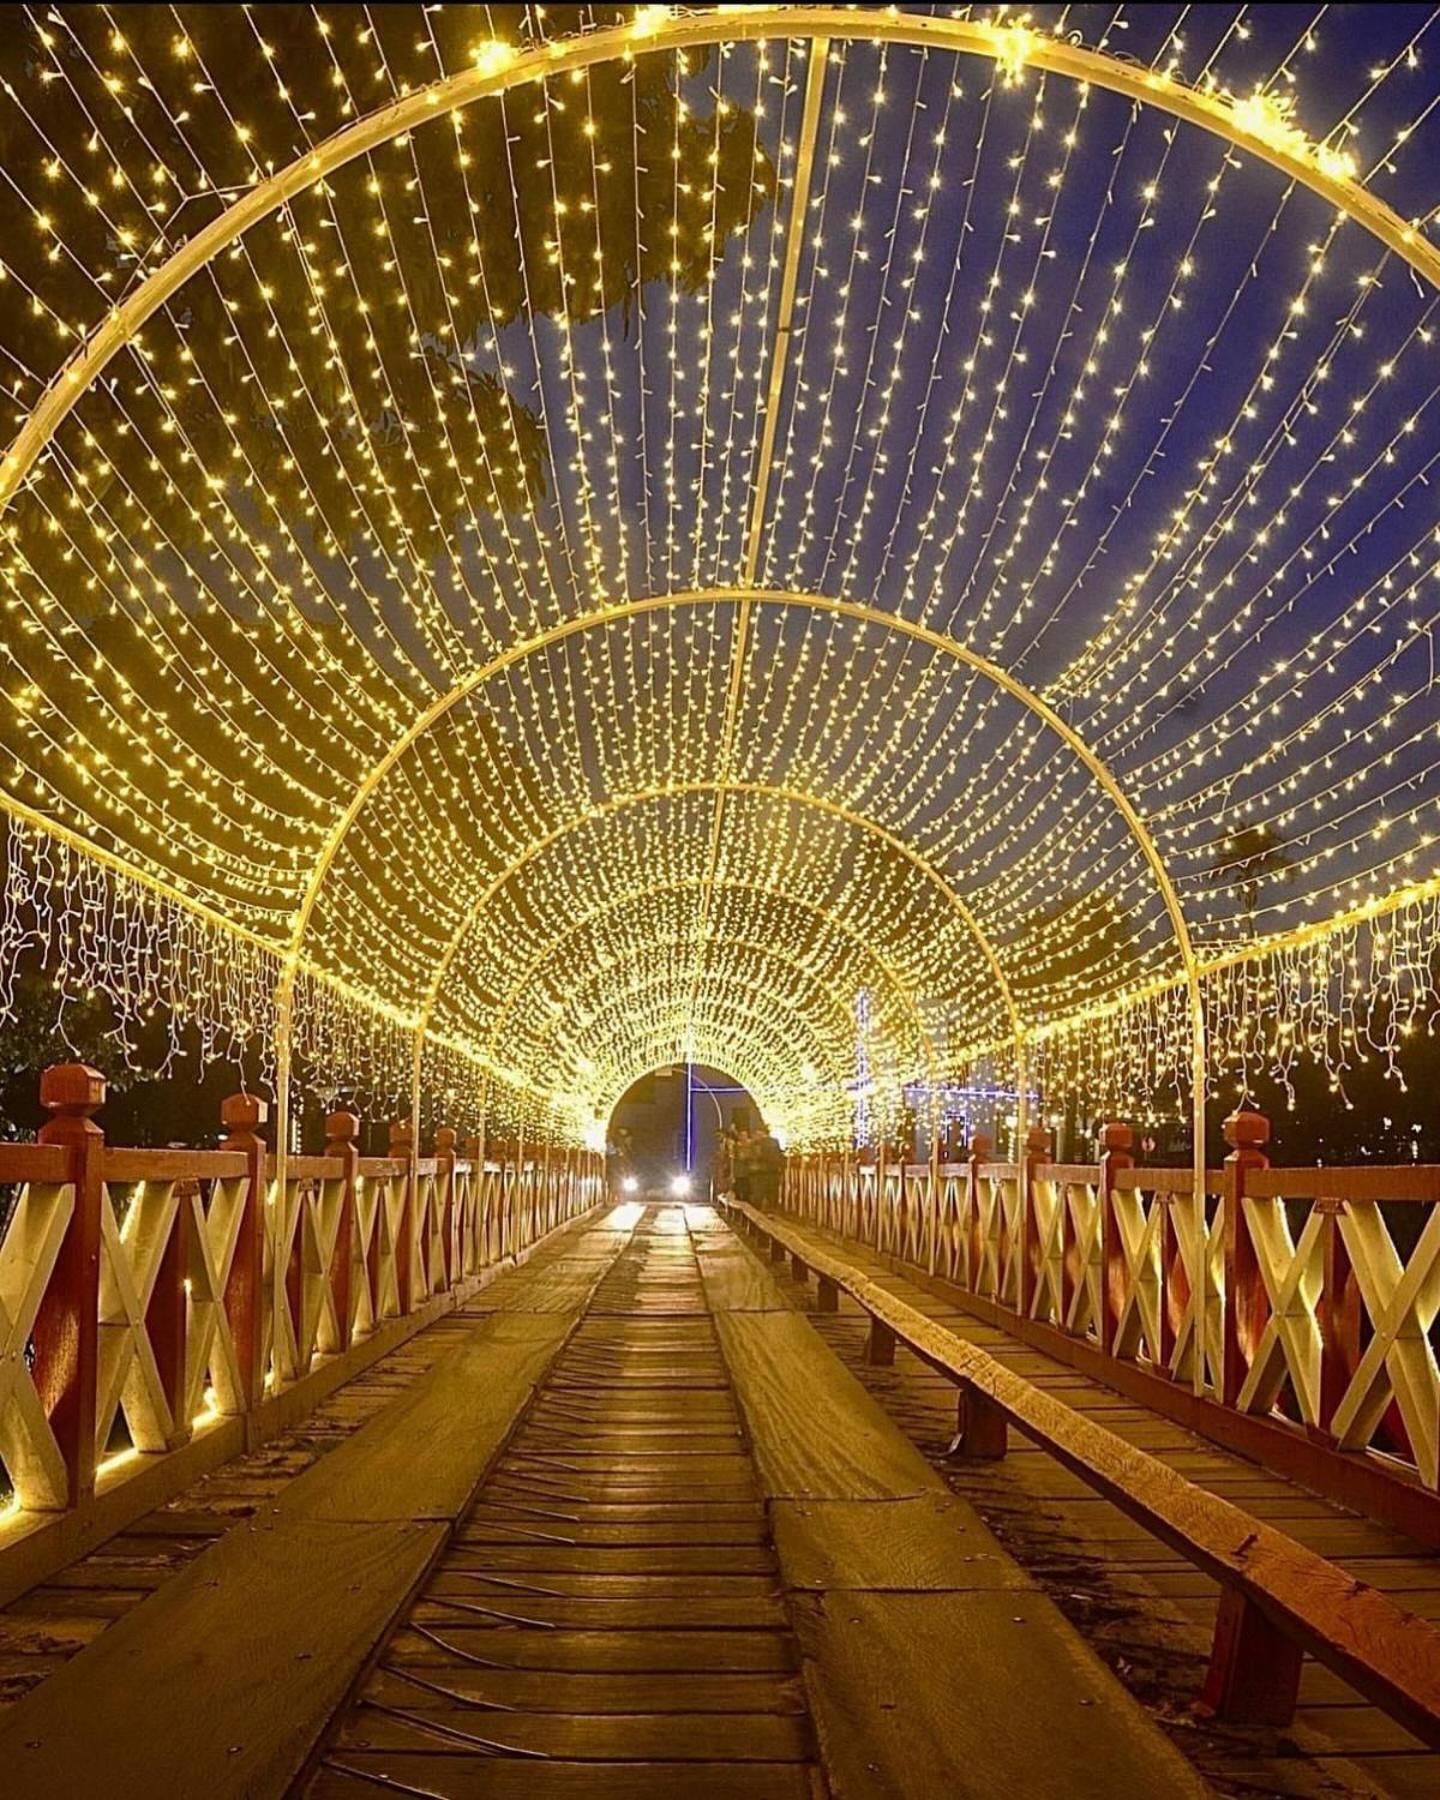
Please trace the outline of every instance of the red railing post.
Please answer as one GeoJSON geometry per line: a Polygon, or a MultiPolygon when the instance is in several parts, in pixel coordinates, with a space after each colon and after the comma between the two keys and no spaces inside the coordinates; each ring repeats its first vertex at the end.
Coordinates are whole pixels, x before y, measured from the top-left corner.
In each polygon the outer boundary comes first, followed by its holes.
{"type": "Polygon", "coordinates": [[[1051,1160],[1051,1143],[1049,1130],[1038,1122],[1028,1128],[1018,1177],[1020,1181],[1019,1307],[1022,1318],[1031,1316],[1038,1287],[1043,1246],[1035,1190],[1043,1166],[1051,1160]]]}
{"type": "Polygon", "coordinates": [[[406,1166],[400,1227],[395,1248],[398,1311],[402,1317],[414,1310],[414,1278],[415,1226],[417,1191],[416,1145],[411,1121],[407,1119],[390,1122],[388,1155],[391,1160],[402,1160],[406,1166]]]}
{"type": "MultiPolygon", "coordinates": [[[[340,1351],[349,1348],[353,1339],[355,1312],[352,1284],[354,1270],[360,1121],[356,1114],[341,1110],[326,1116],[326,1159],[339,1158],[343,1164],[340,1211],[329,1277],[335,1310],[340,1351]]],[[[379,1223],[377,1219],[372,1238],[372,1253],[363,1271],[368,1289],[370,1319],[379,1319],[378,1259],[379,1223]]]]}
{"type": "Polygon", "coordinates": [[[1101,1251],[1101,1317],[1098,1323],[1102,1348],[1108,1353],[1113,1352],[1119,1324],[1126,1298],[1127,1270],[1115,1199],[1115,1176],[1117,1171],[1134,1167],[1132,1127],[1123,1123],[1111,1122],[1101,1128],[1097,1203],[1100,1209],[1101,1251]]]}
{"type": "Polygon", "coordinates": [[[1224,1296],[1222,1351],[1222,1397],[1226,1405],[1235,1405],[1246,1377],[1255,1346],[1264,1327],[1268,1303],[1244,1206],[1247,1171],[1269,1167],[1263,1148],[1270,1138],[1270,1122],[1260,1113],[1239,1110],[1224,1121],[1224,1137],[1231,1150],[1225,1161],[1224,1296]]]}
{"type": "Polygon", "coordinates": [[[436,1178],[438,1193],[444,1198],[441,1225],[442,1254],[444,1266],[444,1285],[448,1290],[456,1284],[460,1276],[461,1260],[459,1250],[459,1211],[455,1197],[456,1188],[457,1134],[453,1128],[439,1127],[435,1138],[436,1178]]]}
{"type": "Polygon", "coordinates": [[[198,1183],[187,1177],[176,1184],[177,1207],[165,1242],[145,1318],[145,1329],[170,1417],[170,1428],[163,1443],[166,1450],[179,1448],[190,1439],[192,1428],[187,1403],[187,1347],[189,1316],[189,1250],[187,1216],[199,1191],[198,1183]]]}
{"type": "Polygon", "coordinates": [[[972,1292],[979,1292],[984,1259],[984,1235],[980,1205],[980,1169],[990,1160],[993,1153],[992,1140],[985,1133],[976,1133],[972,1136],[967,1162],[966,1191],[967,1215],[964,1234],[968,1239],[968,1260],[965,1276],[972,1292]]]}
{"type": "Polygon", "coordinates": [[[221,1104],[221,1118],[227,1133],[221,1148],[244,1155],[247,1160],[246,1194],[224,1297],[224,1306],[238,1367],[242,1410],[249,1412],[259,1405],[264,1395],[264,1210],[266,1205],[267,1149],[257,1130],[268,1119],[267,1103],[258,1096],[242,1092],[227,1097],[221,1104]]]}
{"type": "Polygon", "coordinates": [[[1321,1336],[1321,1354],[1318,1437],[1332,1443],[1331,1421],[1361,1357],[1361,1304],[1358,1286],[1340,1227],[1346,1204],[1342,1200],[1318,1199],[1313,1204],[1322,1215],[1322,1287],[1316,1310],[1321,1336]]]}
{"type": "Polygon", "coordinates": [[[488,1261],[488,1230],[485,1211],[486,1177],[485,1173],[486,1145],[483,1135],[475,1134],[467,1139],[468,1154],[471,1164],[471,1175],[468,1222],[462,1224],[463,1240],[462,1272],[467,1276],[477,1272],[488,1261]]]}
{"type": "Polygon", "coordinates": [[[97,1456],[96,1433],[101,1212],[103,1202],[103,1133],[92,1117],[106,1101],[106,1082],[100,1073],[87,1065],[76,1063],[51,1066],[41,1074],[40,1099],[52,1116],[39,1132],[39,1142],[67,1147],[75,1202],[32,1332],[34,1384],[65,1463],[68,1506],[74,1507],[94,1491],[97,1456]]]}

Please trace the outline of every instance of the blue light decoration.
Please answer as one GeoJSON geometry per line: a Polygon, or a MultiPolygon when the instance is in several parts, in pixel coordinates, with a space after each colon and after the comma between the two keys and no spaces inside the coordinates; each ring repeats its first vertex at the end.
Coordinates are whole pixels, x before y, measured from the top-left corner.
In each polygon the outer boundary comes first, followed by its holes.
{"type": "Polygon", "coordinates": [[[866,1145],[870,1139],[870,1118],[868,1098],[870,1085],[870,1065],[869,1036],[871,1020],[871,997],[868,989],[862,988],[857,992],[855,1005],[856,1027],[856,1071],[854,1085],[856,1095],[854,1139],[857,1145],[866,1145]]]}

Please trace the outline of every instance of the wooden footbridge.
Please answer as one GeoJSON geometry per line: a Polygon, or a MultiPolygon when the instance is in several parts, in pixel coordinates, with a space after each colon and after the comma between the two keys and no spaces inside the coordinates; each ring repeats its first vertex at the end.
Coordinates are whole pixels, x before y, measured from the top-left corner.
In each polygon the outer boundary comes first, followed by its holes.
{"type": "MultiPolygon", "coordinates": [[[[18,1479],[0,1534],[0,1766],[5,1796],[770,1795],[1433,1794],[1440,1770],[1440,1581],[1432,1485],[1394,1449],[1345,1451],[1275,1407],[1239,1414],[1304,1460],[1305,1486],[1224,1442],[1223,1400],[1189,1393],[1130,1331],[1048,1321],[1039,1299],[1005,1321],[1008,1270],[1047,1265],[1035,1227],[1064,1190],[1082,1289],[1126,1215],[1119,1162],[1066,1170],[970,1162],[921,1187],[921,1171],[793,1166],[783,1210],[608,1197],[594,1156],[538,1157],[514,1145],[421,1153],[402,1129],[383,1158],[358,1155],[356,1120],[337,1114],[325,1156],[289,1159],[283,1191],[270,1178],[254,1100],[230,1101],[221,1151],[128,1151],[105,1144],[90,1072],[66,1067],[45,1078],[54,1119],[38,1144],[0,1150],[12,1196],[0,1267],[7,1338],[0,1451],[18,1479]],[[840,1233],[848,1194],[881,1230],[840,1233]],[[1169,1406],[1140,1404],[1135,1381],[1170,1383],[1169,1406]]],[[[1434,1210],[1391,1289],[1422,1296],[1377,1352],[1393,1400],[1434,1284],[1434,1210]]],[[[1273,1332],[1298,1356],[1322,1290],[1271,1278],[1273,1332]]],[[[1130,1278],[1165,1300],[1163,1234],[1126,1238],[1130,1278]]],[[[1347,1244],[1365,1230],[1357,1177],[1341,1217],[1347,1244]]],[[[1218,1182],[1233,1208],[1240,1177],[1234,1158],[1218,1182]]],[[[1437,1172],[1407,1171],[1413,1197],[1437,1172]]],[[[1258,1243],[1265,1215],[1241,1208],[1258,1243]]]]}

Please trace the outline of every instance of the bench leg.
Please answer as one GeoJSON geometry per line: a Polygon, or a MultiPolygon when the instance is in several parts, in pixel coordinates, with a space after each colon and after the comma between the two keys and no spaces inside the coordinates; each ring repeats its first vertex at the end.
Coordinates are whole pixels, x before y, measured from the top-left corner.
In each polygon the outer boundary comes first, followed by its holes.
{"type": "Polygon", "coordinates": [[[823,1313],[834,1313],[839,1311],[839,1290],[835,1282],[822,1275],[817,1282],[817,1310],[823,1313]]]}
{"type": "Polygon", "coordinates": [[[779,1264],[784,1262],[786,1255],[784,1245],[772,1238],[769,1243],[769,1259],[772,1264],[779,1264]]]}
{"type": "Polygon", "coordinates": [[[999,1460],[1006,1455],[1008,1447],[1008,1429],[1006,1415],[986,1395],[973,1387],[961,1388],[957,1408],[957,1432],[947,1451],[948,1455],[987,1460],[999,1460]]]}
{"type": "Polygon", "coordinates": [[[895,1332],[877,1318],[871,1318],[866,1350],[866,1361],[870,1366],[883,1367],[894,1366],[896,1341],[895,1332]]]}
{"type": "Polygon", "coordinates": [[[1302,1651],[1238,1590],[1229,1587],[1222,1589],[1209,1667],[1197,1709],[1209,1715],[1233,1724],[1284,1727],[1293,1721],[1302,1666],[1302,1651]]]}
{"type": "Polygon", "coordinates": [[[809,1272],[808,1268],[802,1257],[797,1252],[792,1252],[790,1257],[792,1278],[797,1282],[803,1284],[807,1281],[809,1272]]]}

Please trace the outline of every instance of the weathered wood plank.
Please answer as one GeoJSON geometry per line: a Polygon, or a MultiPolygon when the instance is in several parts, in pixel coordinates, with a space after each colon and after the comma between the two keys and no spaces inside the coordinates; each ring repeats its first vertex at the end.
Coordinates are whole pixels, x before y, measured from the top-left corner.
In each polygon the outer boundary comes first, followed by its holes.
{"type": "Polygon", "coordinates": [[[835,1798],[989,1800],[1002,1793],[1040,1800],[1115,1800],[1116,1796],[1200,1797],[1211,1791],[1044,1598],[1037,1594],[975,1593],[964,1595],[848,1591],[795,1596],[794,1614],[823,1760],[835,1798]]]}
{"type": "Polygon", "coordinates": [[[562,1630],[516,1628],[502,1631],[456,1614],[424,1633],[403,1626],[385,1649],[388,1663],[429,1666],[445,1655],[434,1639],[461,1652],[461,1659],[474,1656],[495,1667],[572,1672],[667,1674],[671,1672],[747,1673],[790,1672],[796,1667],[796,1649],[788,1634],[774,1631],[691,1629],[608,1632],[600,1629],[562,1630]]]}
{"type": "Polygon", "coordinates": [[[699,1251],[698,1259],[708,1305],[714,1314],[736,1311],[795,1311],[794,1307],[768,1270],[741,1246],[732,1235],[725,1242],[699,1251]]]}
{"type": "Polygon", "coordinates": [[[1035,1585],[1000,1545],[971,1507],[947,1493],[890,1501],[775,1501],[770,1509],[776,1547],[787,1589],[927,1591],[1027,1590],[1035,1585]]]}
{"type": "Polygon", "coordinates": [[[795,1714],[706,1712],[642,1714],[508,1711],[502,1714],[431,1697],[428,1704],[415,1692],[396,1708],[364,1704],[347,1718],[330,1753],[338,1761],[351,1749],[425,1753],[469,1735],[500,1754],[605,1762],[669,1761],[681,1765],[697,1762],[806,1762],[814,1752],[808,1720],[795,1714]]]}
{"type": "MultiPolygon", "coordinates": [[[[528,1711],[591,1715],[603,1713],[637,1714],[768,1713],[804,1714],[804,1691],[797,1677],[771,1673],[743,1674],[681,1671],[628,1673],[604,1672],[575,1673],[548,1669],[486,1669],[450,1666],[421,1673],[422,1686],[399,1665],[383,1665],[365,1688],[370,1701],[403,1707],[437,1698],[437,1687],[455,1700],[483,1707],[513,1707],[528,1711]]],[[[411,1664],[412,1672],[421,1672],[423,1665],[411,1664]]]]}
{"type": "Polygon", "coordinates": [[[1195,1485],[1171,1468],[1006,1368],[999,1361],[895,1297],[886,1284],[854,1271],[833,1253],[768,1215],[758,1220],[776,1242],[795,1246],[935,1368],[979,1389],[1010,1421],[1169,1547],[1213,1577],[1237,1589],[1296,1641],[1426,1742],[1440,1744],[1440,1633],[1427,1621],[1405,1610],[1285,1534],[1195,1485]]]}
{"type": "Polygon", "coordinates": [[[151,1800],[162,1794],[202,1794],[213,1800],[282,1794],[362,1666],[372,1644],[442,1544],[442,1527],[405,1521],[317,1525],[287,1520],[245,1525],[228,1534],[142,1607],[136,1609],[0,1719],[0,1757],[6,1800],[47,1800],[104,1791],[108,1800],[151,1800]],[[172,1696],[161,1721],[144,1696],[172,1696]]]}
{"type": "Polygon", "coordinates": [[[277,1504],[282,1516],[324,1520],[389,1519],[427,1517],[456,1520],[571,1329],[574,1317],[561,1314],[496,1315],[477,1322],[464,1343],[413,1384],[383,1415],[383,1430],[362,1429],[285,1488],[277,1504]]]}
{"type": "Polygon", "coordinates": [[[971,1506],[954,1496],[884,1412],[799,1315],[733,1314],[716,1320],[775,1526],[776,1544],[829,1783],[838,1800],[847,1797],[1024,1794],[1107,1797],[1118,1794],[1200,1795],[1205,1786],[1048,1600],[1009,1559],[971,1506]]]}
{"type": "MultiPolygon", "coordinates": [[[[437,1353],[416,1358],[417,1373],[374,1417],[298,1476],[283,1468],[256,1483],[262,1511],[203,1551],[159,1590],[126,1616],[71,1664],[7,1712],[0,1728],[0,1766],[18,1756],[21,1785],[5,1784],[6,1796],[90,1792],[79,1771],[114,1770],[106,1795],[204,1792],[208,1797],[278,1795],[295,1779],[334,1709],[437,1554],[575,1322],[573,1314],[479,1315],[456,1324],[437,1353]],[[136,1693],[184,1694],[182,1728],[157,1730],[152,1708],[136,1704],[136,1693]]],[[[104,1611],[115,1596],[78,1590],[45,1594],[47,1608],[104,1611]]],[[[520,1272],[521,1284],[544,1281],[533,1264],[520,1272]]],[[[107,1565],[107,1580],[123,1585],[123,1565],[107,1565]]]]}
{"type": "Polygon", "coordinates": [[[884,1499],[943,1491],[943,1486],[918,1451],[903,1438],[878,1406],[821,1345],[803,1316],[792,1313],[727,1313],[716,1318],[716,1329],[746,1421],[763,1488],[770,1498],[884,1499]]]}

